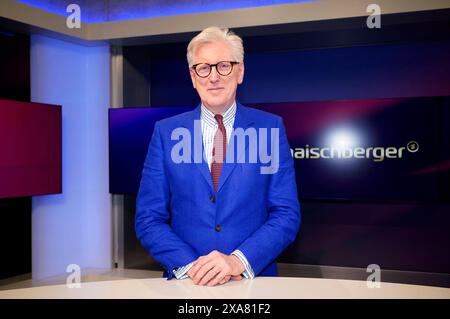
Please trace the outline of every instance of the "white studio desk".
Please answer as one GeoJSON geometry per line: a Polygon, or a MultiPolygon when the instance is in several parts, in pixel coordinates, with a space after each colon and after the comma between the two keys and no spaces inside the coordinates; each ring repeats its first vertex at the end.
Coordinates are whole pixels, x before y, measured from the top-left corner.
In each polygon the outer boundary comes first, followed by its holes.
{"type": "Polygon", "coordinates": [[[224,285],[213,287],[196,286],[189,280],[167,280],[162,278],[144,279],[130,279],[81,283],[81,288],[69,288],[65,285],[58,285],[0,291],[0,299],[9,298],[25,299],[32,298],[109,298],[140,298],[163,299],[268,299],[335,298],[415,298],[450,298],[450,289],[446,288],[390,283],[381,283],[381,288],[368,288],[365,281],[331,279],[272,277],[259,277],[253,280],[243,280],[239,282],[230,282],[224,285]]]}

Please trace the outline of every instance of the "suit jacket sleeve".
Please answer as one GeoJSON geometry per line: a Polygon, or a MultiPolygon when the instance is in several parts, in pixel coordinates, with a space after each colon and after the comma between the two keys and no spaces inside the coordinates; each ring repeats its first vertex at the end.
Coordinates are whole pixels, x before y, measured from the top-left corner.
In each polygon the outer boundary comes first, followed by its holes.
{"type": "Polygon", "coordinates": [[[144,247],[153,257],[157,261],[163,265],[166,269],[166,274],[170,280],[174,275],[173,269],[186,265],[197,259],[199,255],[193,248],[174,233],[169,223],[170,219],[170,191],[164,164],[164,149],[162,141],[159,123],[156,123],[144,165],[136,206],[136,212],[135,227],[138,238],[144,247]]]}
{"type": "Polygon", "coordinates": [[[268,217],[265,223],[249,237],[237,248],[244,254],[257,276],[262,270],[276,259],[289,244],[295,240],[300,224],[301,217],[298,199],[293,160],[282,120],[278,117],[279,139],[279,167],[278,171],[270,176],[269,187],[267,201],[268,217]]]}

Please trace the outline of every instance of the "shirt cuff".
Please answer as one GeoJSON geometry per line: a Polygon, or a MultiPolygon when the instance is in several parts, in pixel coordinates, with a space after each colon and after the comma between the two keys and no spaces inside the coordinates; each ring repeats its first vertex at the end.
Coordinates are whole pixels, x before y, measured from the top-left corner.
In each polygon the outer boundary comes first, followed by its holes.
{"type": "Polygon", "coordinates": [[[193,266],[193,262],[191,262],[191,263],[182,267],[177,268],[173,270],[174,276],[175,274],[176,279],[180,280],[185,279],[189,277],[187,273],[192,266],[193,266]]]}
{"type": "Polygon", "coordinates": [[[245,271],[241,274],[247,279],[254,279],[255,275],[253,270],[247,259],[243,253],[239,250],[235,250],[230,254],[234,255],[240,259],[240,260],[243,264],[245,268],[245,271]]]}

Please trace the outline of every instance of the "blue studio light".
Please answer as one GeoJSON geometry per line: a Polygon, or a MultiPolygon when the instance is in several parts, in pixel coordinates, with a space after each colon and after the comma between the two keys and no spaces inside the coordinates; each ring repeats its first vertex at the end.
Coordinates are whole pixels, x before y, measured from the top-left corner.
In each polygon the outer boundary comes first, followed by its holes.
{"type": "Polygon", "coordinates": [[[159,1],[141,1],[139,0],[127,1],[125,5],[122,1],[114,0],[109,1],[110,7],[106,11],[103,2],[80,0],[17,0],[18,2],[60,15],[67,16],[66,8],[70,4],[78,4],[81,9],[81,13],[82,21],[86,23],[94,23],[129,20],[181,15],[226,10],[266,6],[317,1],[318,0],[207,0],[168,0],[163,2],[159,1]]]}

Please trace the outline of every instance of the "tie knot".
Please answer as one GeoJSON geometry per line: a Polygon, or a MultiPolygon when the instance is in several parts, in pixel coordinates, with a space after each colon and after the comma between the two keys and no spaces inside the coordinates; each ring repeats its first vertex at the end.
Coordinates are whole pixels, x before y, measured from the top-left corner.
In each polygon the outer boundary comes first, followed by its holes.
{"type": "Polygon", "coordinates": [[[219,126],[223,126],[223,116],[221,114],[217,114],[214,116],[219,126]]]}

